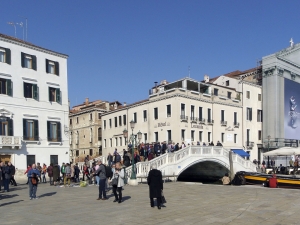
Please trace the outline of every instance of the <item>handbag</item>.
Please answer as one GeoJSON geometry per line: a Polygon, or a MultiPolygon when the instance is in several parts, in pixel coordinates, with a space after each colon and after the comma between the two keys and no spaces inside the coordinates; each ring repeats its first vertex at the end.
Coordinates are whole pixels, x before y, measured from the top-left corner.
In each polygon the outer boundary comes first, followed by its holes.
{"type": "Polygon", "coordinates": [[[113,186],[117,186],[118,184],[118,177],[114,177],[111,182],[112,187],[113,186]]]}
{"type": "Polygon", "coordinates": [[[167,202],[163,193],[163,189],[161,192],[161,200],[163,204],[167,203],[167,202]]]}

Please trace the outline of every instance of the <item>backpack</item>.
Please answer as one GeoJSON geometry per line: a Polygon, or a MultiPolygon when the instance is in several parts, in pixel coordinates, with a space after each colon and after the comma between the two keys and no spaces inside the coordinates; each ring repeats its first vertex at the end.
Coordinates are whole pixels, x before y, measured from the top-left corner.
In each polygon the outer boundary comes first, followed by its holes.
{"type": "Polygon", "coordinates": [[[111,178],[113,175],[112,169],[108,166],[103,165],[105,169],[106,177],[107,178],[111,178]]]}

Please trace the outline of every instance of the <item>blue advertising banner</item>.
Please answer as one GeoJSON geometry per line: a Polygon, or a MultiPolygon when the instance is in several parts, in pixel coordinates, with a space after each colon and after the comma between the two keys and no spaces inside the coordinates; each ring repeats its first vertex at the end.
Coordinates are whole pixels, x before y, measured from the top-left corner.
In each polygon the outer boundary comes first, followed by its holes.
{"type": "Polygon", "coordinates": [[[291,80],[287,79],[284,79],[284,126],[285,138],[288,139],[300,139],[300,126],[299,122],[300,112],[300,84],[291,80]]]}

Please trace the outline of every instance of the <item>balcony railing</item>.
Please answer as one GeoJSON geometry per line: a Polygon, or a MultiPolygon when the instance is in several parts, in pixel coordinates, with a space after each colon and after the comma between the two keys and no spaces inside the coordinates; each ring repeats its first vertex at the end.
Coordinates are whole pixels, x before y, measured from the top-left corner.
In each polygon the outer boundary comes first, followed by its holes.
{"type": "Polygon", "coordinates": [[[188,121],[188,116],[182,115],[180,115],[181,122],[182,121],[188,121]]]}
{"type": "Polygon", "coordinates": [[[207,122],[209,124],[213,124],[214,122],[214,120],[210,119],[208,119],[207,122]]]}
{"type": "Polygon", "coordinates": [[[22,137],[16,136],[0,136],[0,148],[5,147],[12,147],[13,150],[16,146],[17,147],[21,148],[22,144],[22,137]]]}
{"type": "Polygon", "coordinates": [[[221,125],[223,126],[227,126],[227,121],[220,121],[221,125]]]}
{"type": "Polygon", "coordinates": [[[199,118],[199,122],[203,124],[205,123],[205,119],[203,118],[199,118]]]}
{"type": "Polygon", "coordinates": [[[246,144],[247,148],[253,148],[254,146],[254,142],[246,141],[245,146],[246,144]]]}
{"type": "Polygon", "coordinates": [[[197,122],[198,120],[198,118],[196,117],[192,117],[191,115],[190,120],[193,122],[197,122]]]}
{"type": "Polygon", "coordinates": [[[233,123],[234,127],[239,127],[240,124],[237,122],[235,122],[233,123]]]}

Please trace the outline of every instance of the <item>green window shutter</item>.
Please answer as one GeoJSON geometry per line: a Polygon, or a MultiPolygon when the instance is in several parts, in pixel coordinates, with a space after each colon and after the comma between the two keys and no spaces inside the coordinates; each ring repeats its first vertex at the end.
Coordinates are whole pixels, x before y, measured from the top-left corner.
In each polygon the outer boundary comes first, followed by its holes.
{"type": "Polygon", "coordinates": [[[48,88],[49,101],[51,102],[51,94],[50,87],[48,87],[48,88]]]}
{"type": "Polygon", "coordinates": [[[47,140],[50,141],[51,141],[50,138],[50,121],[47,121],[47,140]]]}
{"type": "Polygon", "coordinates": [[[23,119],[23,137],[26,141],[27,134],[26,125],[26,119],[23,119]]]}
{"type": "Polygon", "coordinates": [[[24,69],[25,65],[25,53],[21,52],[21,65],[24,69]]]}
{"type": "Polygon", "coordinates": [[[46,59],[46,73],[49,73],[48,67],[49,61],[50,60],[46,59]]]}
{"type": "Polygon", "coordinates": [[[11,64],[11,50],[6,48],[5,50],[6,54],[6,62],[7,64],[11,64]]]}
{"type": "Polygon", "coordinates": [[[11,80],[6,80],[7,90],[7,95],[9,96],[13,96],[13,84],[11,80]]]}
{"type": "Polygon", "coordinates": [[[32,60],[32,68],[33,70],[37,70],[37,60],[36,56],[32,55],[31,54],[32,60]]]}
{"type": "Polygon", "coordinates": [[[59,63],[57,62],[55,62],[55,74],[58,75],[59,75],[59,63]]]}
{"type": "Polygon", "coordinates": [[[14,136],[13,133],[13,121],[14,120],[10,119],[8,121],[8,136],[14,136]]]}
{"type": "Polygon", "coordinates": [[[38,89],[37,84],[33,84],[32,88],[33,86],[33,99],[38,100],[38,89]]]}
{"type": "Polygon", "coordinates": [[[252,121],[252,108],[250,108],[250,113],[249,120],[252,121]]]}
{"type": "Polygon", "coordinates": [[[61,142],[61,123],[59,122],[57,122],[57,137],[59,142],[61,142]]]}
{"type": "Polygon", "coordinates": [[[24,97],[26,98],[27,97],[26,92],[26,84],[27,83],[23,82],[23,87],[24,97]]]}
{"type": "Polygon", "coordinates": [[[34,120],[34,140],[39,140],[39,129],[38,120],[34,120]]]}
{"type": "Polygon", "coordinates": [[[59,88],[57,88],[56,91],[56,102],[59,103],[61,102],[61,93],[59,88]]]}

